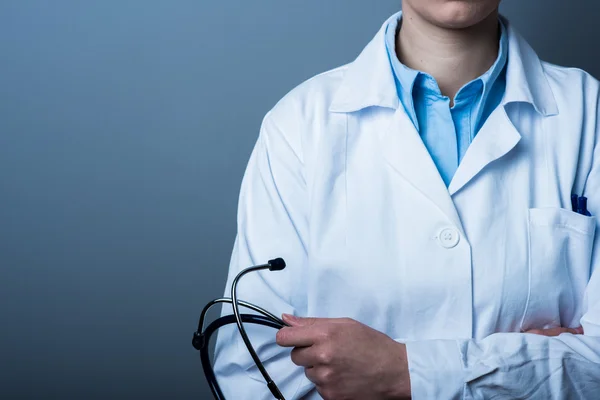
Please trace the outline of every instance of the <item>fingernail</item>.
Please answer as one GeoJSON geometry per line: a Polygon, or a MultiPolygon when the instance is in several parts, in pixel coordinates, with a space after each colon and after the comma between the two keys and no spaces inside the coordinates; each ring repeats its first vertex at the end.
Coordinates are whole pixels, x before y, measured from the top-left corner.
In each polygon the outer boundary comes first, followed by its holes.
{"type": "Polygon", "coordinates": [[[298,321],[298,318],[290,314],[284,313],[282,315],[283,320],[284,319],[286,319],[290,321],[298,321]]]}

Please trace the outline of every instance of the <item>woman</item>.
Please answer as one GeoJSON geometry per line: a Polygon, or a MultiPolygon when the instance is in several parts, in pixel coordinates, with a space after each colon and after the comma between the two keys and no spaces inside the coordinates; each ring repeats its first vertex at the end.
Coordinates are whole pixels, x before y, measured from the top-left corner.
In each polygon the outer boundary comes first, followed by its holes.
{"type": "MultiPolygon", "coordinates": [[[[598,142],[598,82],[585,72],[543,63],[508,21],[498,15],[499,0],[403,0],[403,13],[392,16],[353,63],[317,76],[294,89],[267,114],[242,184],[238,221],[239,229],[231,262],[227,292],[235,275],[243,268],[281,255],[288,263],[286,271],[249,275],[239,289],[239,297],[284,315],[289,326],[276,333],[258,326],[246,328],[266,367],[286,398],[318,399],[600,398],[600,264],[595,214],[600,214],[600,148],[598,142]],[[571,194],[588,198],[587,211],[582,201],[572,209],[571,194]]],[[[217,345],[217,373],[227,397],[238,399],[272,398],[237,334],[232,330],[220,333],[217,345]]]]}

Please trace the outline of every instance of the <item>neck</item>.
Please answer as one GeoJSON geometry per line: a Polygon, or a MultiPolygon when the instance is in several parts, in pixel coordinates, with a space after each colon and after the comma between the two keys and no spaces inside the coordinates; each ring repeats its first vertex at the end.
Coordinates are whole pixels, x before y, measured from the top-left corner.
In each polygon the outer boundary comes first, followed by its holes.
{"type": "Polygon", "coordinates": [[[476,25],[467,28],[459,29],[446,28],[433,25],[421,17],[409,7],[403,7],[403,13],[400,30],[397,38],[396,49],[398,57],[402,63],[410,68],[428,73],[435,78],[443,95],[453,98],[462,86],[482,75],[493,65],[498,55],[499,37],[498,12],[497,11],[476,25]]]}

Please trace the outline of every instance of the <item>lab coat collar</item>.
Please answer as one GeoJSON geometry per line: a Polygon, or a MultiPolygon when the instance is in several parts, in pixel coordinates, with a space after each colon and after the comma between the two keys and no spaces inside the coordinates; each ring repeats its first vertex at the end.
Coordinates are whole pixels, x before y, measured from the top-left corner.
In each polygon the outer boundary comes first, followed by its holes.
{"type": "MultiPolygon", "coordinates": [[[[393,72],[387,53],[385,43],[385,33],[387,25],[394,19],[401,18],[402,13],[398,12],[389,18],[383,25],[379,31],[354,62],[347,67],[345,76],[335,95],[330,107],[330,112],[354,112],[372,106],[376,106],[397,109],[400,104],[396,89],[393,72]]],[[[517,102],[523,102],[532,104],[537,112],[545,116],[558,114],[558,110],[554,96],[545,75],[542,64],[536,53],[505,17],[501,17],[507,29],[509,45],[506,75],[506,89],[502,105],[517,102]]]]}
{"type": "Polygon", "coordinates": [[[508,59],[506,75],[506,91],[501,105],[516,102],[523,102],[532,104],[537,112],[544,116],[549,116],[558,114],[558,108],[554,95],[546,77],[541,61],[538,56],[532,48],[527,42],[510,23],[504,16],[500,17],[507,27],[509,40],[508,59]]]}
{"type": "Polygon", "coordinates": [[[387,25],[395,18],[400,18],[401,13],[397,13],[388,19],[383,25],[377,34],[364,49],[355,61],[349,64],[342,82],[336,93],[330,108],[330,112],[354,112],[372,106],[376,106],[397,109],[400,104],[396,88],[393,71],[387,53],[385,42],[385,34],[387,25]]]}

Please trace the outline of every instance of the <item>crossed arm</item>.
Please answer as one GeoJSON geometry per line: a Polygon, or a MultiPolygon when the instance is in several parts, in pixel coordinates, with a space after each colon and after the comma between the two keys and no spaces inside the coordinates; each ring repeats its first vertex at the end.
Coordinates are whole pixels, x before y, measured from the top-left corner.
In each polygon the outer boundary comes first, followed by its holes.
{"type": "MultiPolygon", "coordinates": [[[[316,389],[325,400],[346,399],[379,399],[398,400],[411,398],[410,374],[406,345],[395,341],[389,337],[357,321],[347,318],[300,318],[284,314],[282,319],[291,326],[279,330],[276,336],[277,344],[284,347],[292,347],[291,356],[293,363],[303,368],[308,379],[315,385],[316,389]]],[[[532,330],[526,333],[552,337],[565,333],[575,335],[584,333],[582,328],[559,328],[532,330]]]]}

